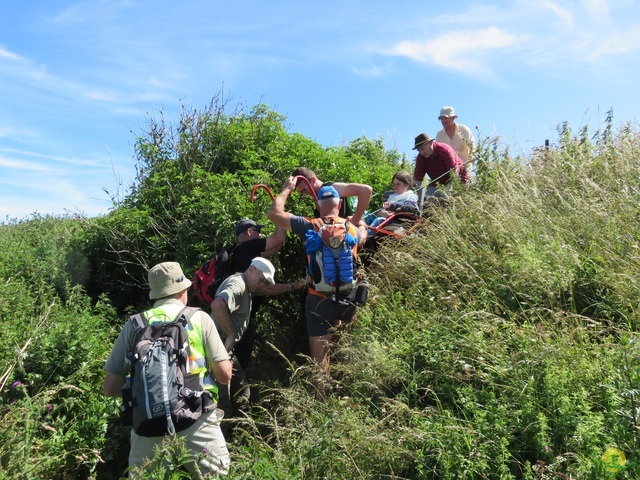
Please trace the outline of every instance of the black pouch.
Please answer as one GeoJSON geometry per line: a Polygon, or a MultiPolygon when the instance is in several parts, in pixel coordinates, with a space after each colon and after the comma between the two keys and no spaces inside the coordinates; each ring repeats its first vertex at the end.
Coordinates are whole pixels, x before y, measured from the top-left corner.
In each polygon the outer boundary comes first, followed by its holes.
{"type": "Polygon", "coordinates": [[[348,297],[349,301],[359,307],[365,306],[367,302],[368,294],[368,282],[362,275],[357,281],[356,286],[349,292],[348,297]]]}
{"type": "MultiPolygon", "coordinates": [[[[184,380],[185,388],[181,391],[182,395],[189,391],[196,392],[203,390],[200,384],[199,374],[186,373],[184,380]]],[[[199,411],[205,411],[203,402],[205,395],[193,394],[194,395],[185,396],[184,400],[190,411],[194,412],[199,411]]]]}
{"type": "Polygon", "coordinates": [[[358,283],[355,288],[355,295],[354,302],[356,305],[361,307],[366,305],[368,297],[368,282],[365,280],[358,283]]]}
{"type": "Polygon", "coordinates": [[[209,412],[217,408],[217,402],[214,401],[211,394],[207,391],[205,391],[202,395],[202,410],[204,413],[209,412]]]}

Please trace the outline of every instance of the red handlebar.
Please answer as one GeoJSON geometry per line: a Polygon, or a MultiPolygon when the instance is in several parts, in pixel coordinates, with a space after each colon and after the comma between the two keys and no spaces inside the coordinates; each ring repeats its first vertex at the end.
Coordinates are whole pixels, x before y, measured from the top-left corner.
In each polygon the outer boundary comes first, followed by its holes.
{"type": "Polygon", "coordinates": [[[258,184],[253,187],[253,188],[250,195],[250,201],[253,203],[255,199],[255,195],[256,191],[260,188],[265,189],[273,201],[275,197],[273,193],[270,188],[266,185],[262,184],[258,184]]]}
{"type": "Polygon", "coordinates": [[[294,177],[296,181],[296,185],[299,180],[304,180],[306,183],[308,187],[308,191],[311,192],[312,197],[313,197],[315,202],[317,203],[318,199],[315,191],[309,180],[305,177],[300,175],[295,177],[294,177]]]}
{"type": "MultiPolygon", "coordinates": [[[[268,186],[263,184],[256,184],[253,188],[250,195],[250,200],[252,203],[255,201],[255,197],[256,191],[260,188],[266,190],[272,200],[276,199],[275,198],[274,194],[268,186]]],[[[306,177],[302,176],[295,176],[296,185],[298,181],[303,180],[308,185],[308,190],[311,194],[317,204],[317,195],[310,182],[306,177]]]]}

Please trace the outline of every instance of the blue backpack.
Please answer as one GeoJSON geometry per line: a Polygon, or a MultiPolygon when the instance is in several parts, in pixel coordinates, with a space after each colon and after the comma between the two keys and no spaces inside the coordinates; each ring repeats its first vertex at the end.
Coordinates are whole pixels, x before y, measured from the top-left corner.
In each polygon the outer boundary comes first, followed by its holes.
{"type": "Polygon", "coordinates": [[[309,229],[306,234],[305,251],[307,255],[309,285],[317,292],[327,295],[335,295],[336,299],[342,294],[346,294],[352,291],[356,284],[356,270],[358,235],[356,228],[347,220],[337,217],[326,217],[317,219],[310,219],[314,229],[309,229]]]}

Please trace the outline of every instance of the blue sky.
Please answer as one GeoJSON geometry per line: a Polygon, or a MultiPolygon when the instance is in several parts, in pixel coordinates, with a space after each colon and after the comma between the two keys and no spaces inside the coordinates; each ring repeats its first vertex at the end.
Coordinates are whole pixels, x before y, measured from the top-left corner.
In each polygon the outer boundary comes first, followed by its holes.
{"type": "Polygon", "coordinates": [[[453,105],[461,122],[482,136],[498,136],[518,154],[557,138],[556,126],[565,120],[576,131],[585,124],[597,129],[611,108],[615,123],[637,122],[639,107],[640,7],[635,0],[419,1],[338,0],[277,2],[196,0],[146,2],[134,0],[84,1],[38,0],[5,4],[0,21],[0,219],[27,217],[36,212],[42,214],[80,213],[92,216],[106,213],[111,205],[108,194],[123,195],[135,176],[133,143],[151,115],[157,116],[162,108],[166,119],[174,122],[180,103],[202,109],[222,89],[234,102],[250,107],[262,101],[288,118],[289,131],[300,133],[326,146],[339,145],[362,135],[383,138],[388,148],[396,148],[413,159],[413,138],[422,131],[434,136],[440,126],[437,116],[441,106],[453,105]]]}

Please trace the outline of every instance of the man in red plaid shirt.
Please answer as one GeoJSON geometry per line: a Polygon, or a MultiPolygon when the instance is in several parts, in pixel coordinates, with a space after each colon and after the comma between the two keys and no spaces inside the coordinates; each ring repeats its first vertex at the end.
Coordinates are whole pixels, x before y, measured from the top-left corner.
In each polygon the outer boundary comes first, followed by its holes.
{"type": "Polygon", "coordinates": [[[415,138],[415,143],[414,150],[418,150],[418,154],[415,161],[415,166],[413,180],[414,187],[419,187],[422,183],[426,173],[430,180],[427,191],[427,195],[434,194],[435,190],[438,185],[448,185],[451,181],[451,171],[458,175],[462,183],[467,183],[469,179],[469,175],[463,162],[459,157],[453,148],[446,144],[436,142],[426,134],[422,133],[415,138]]]}

